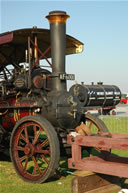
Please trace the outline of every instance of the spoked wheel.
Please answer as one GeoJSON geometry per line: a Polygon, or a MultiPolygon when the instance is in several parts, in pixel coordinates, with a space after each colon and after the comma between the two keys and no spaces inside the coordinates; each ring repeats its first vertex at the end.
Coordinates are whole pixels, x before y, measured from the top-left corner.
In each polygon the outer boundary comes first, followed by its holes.
{"type": "Polygon", "coordinates": [[[18,121],[13,130],[10,142],[10,153],[13,164],[16,171],[21,178],[26,181],[34,183],[42,183],[45,181],[54,174],[55,171],[58,166],[58,164],[60,157],[59,143],[57,135],[53,127],[47,120],[40,116],[26,116],[18,121]]]}
{"type": "MultiPolygon", "coordinates": [[[[108,129],[102,120],[94,116],[89,113],[88,112],[85,116],[85,123],[83,123],[79,126],[76,129],[79,134],[83,135],[96,136],[100,136],[102,132],[107,133],[109,132],[108,129]]],[[[89,147],[82,147],[83,156],[89,156],[93,154],[97,154],[97,153],[101,152],[101,151],[100,147],[96,148],[98,147],[93,148],[89,147]]]]}
{"type": "Polygon", "coordinates": [[[109,132],[108,129],[102,120],[97,117],[94,116],[89,113],[88,112],[85,116],[85,123],[89,129],[91,133],[92,134],[97,135],[95,134],[100,134],[100,132],[105,132],[105,133],[109,132]]]}

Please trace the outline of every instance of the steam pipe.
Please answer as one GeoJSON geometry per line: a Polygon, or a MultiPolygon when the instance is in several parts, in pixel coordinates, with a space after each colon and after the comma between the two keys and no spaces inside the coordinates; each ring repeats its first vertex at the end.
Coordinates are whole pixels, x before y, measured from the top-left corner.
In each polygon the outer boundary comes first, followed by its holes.
{"type": "Polygon", "coordinates": [[[53,83],[52,87],[53,90],[62,91],[67,89],[66,80],[60,80],[59,75],[59,74],[64,73],[65,75],[65,61],[66,43],[66,21],[69,16],[65,13],[67,12],[59,11],[51,11],[53,12],[49,12],[49,15],[45,17],[49,20],[50,25],[51,41],[51,48],[52,66],[52,75],[53,79],[52,83],[53,83]]]}

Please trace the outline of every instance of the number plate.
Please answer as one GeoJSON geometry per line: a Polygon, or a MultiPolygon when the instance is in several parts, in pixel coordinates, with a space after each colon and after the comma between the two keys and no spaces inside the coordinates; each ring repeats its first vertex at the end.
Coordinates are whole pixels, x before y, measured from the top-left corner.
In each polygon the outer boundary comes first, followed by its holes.
{"type": "Polygon", "coordinates": [[[62,73],[64,74],[59,74],[60,80],[75,80],[75,75],[73,74],[66,74],[62,73]]]}

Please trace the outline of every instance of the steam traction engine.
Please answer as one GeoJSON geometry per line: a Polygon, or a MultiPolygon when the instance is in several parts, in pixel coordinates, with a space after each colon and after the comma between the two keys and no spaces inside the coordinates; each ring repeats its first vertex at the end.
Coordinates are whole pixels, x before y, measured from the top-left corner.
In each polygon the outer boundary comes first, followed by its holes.
{"type": "Polygon", "coordinates": [[[60,157],[60,148],[62,153],[69,153],[70,147],[66,142],[66,136],[73,131],[82,135],[92,135],[92,133],[99,136],[101,132],[107,132],[108,130],[102,121],[88,113],[87,110],[95,106],[114,106],[119,103],[121,95],[119,88],[115,86],[99,85],[85,85],[75,84],[67,92],[66,81],[74,78],[74,74],[66,74],[65,69],[65,55],[81,52],[84,44],[74,38],[65,34],[66,28],[66,21],[69,16],[65,12],[59,11],[53,11],[46,17],[49,21],[50,25],[50,30],[36,28],[28,29],[23,29],[5,33],[0,35],[0,120],[0,150],[4,152],[6,148],[10,147],[10,153],[13,164],[16,171],[22,179],[34,183],[42,183],[55,173],[60,157]],[[52,73],[44,67],[40,61],[43,57],[52,69],[52,73]],[[52,65],[47,58],[52,58],[52,65]]]}

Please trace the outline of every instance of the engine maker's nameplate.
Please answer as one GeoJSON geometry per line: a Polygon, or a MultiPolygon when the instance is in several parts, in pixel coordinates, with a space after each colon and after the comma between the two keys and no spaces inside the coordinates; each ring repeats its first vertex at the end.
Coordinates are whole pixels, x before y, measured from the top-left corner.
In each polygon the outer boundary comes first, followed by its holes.
{"type": "Polygon", "coordinates": [[[75,80],[75,75],[74,74],[70,74],[62,73],[63,74],[59,74],[60,81],[61,80],[75,80]]]}

